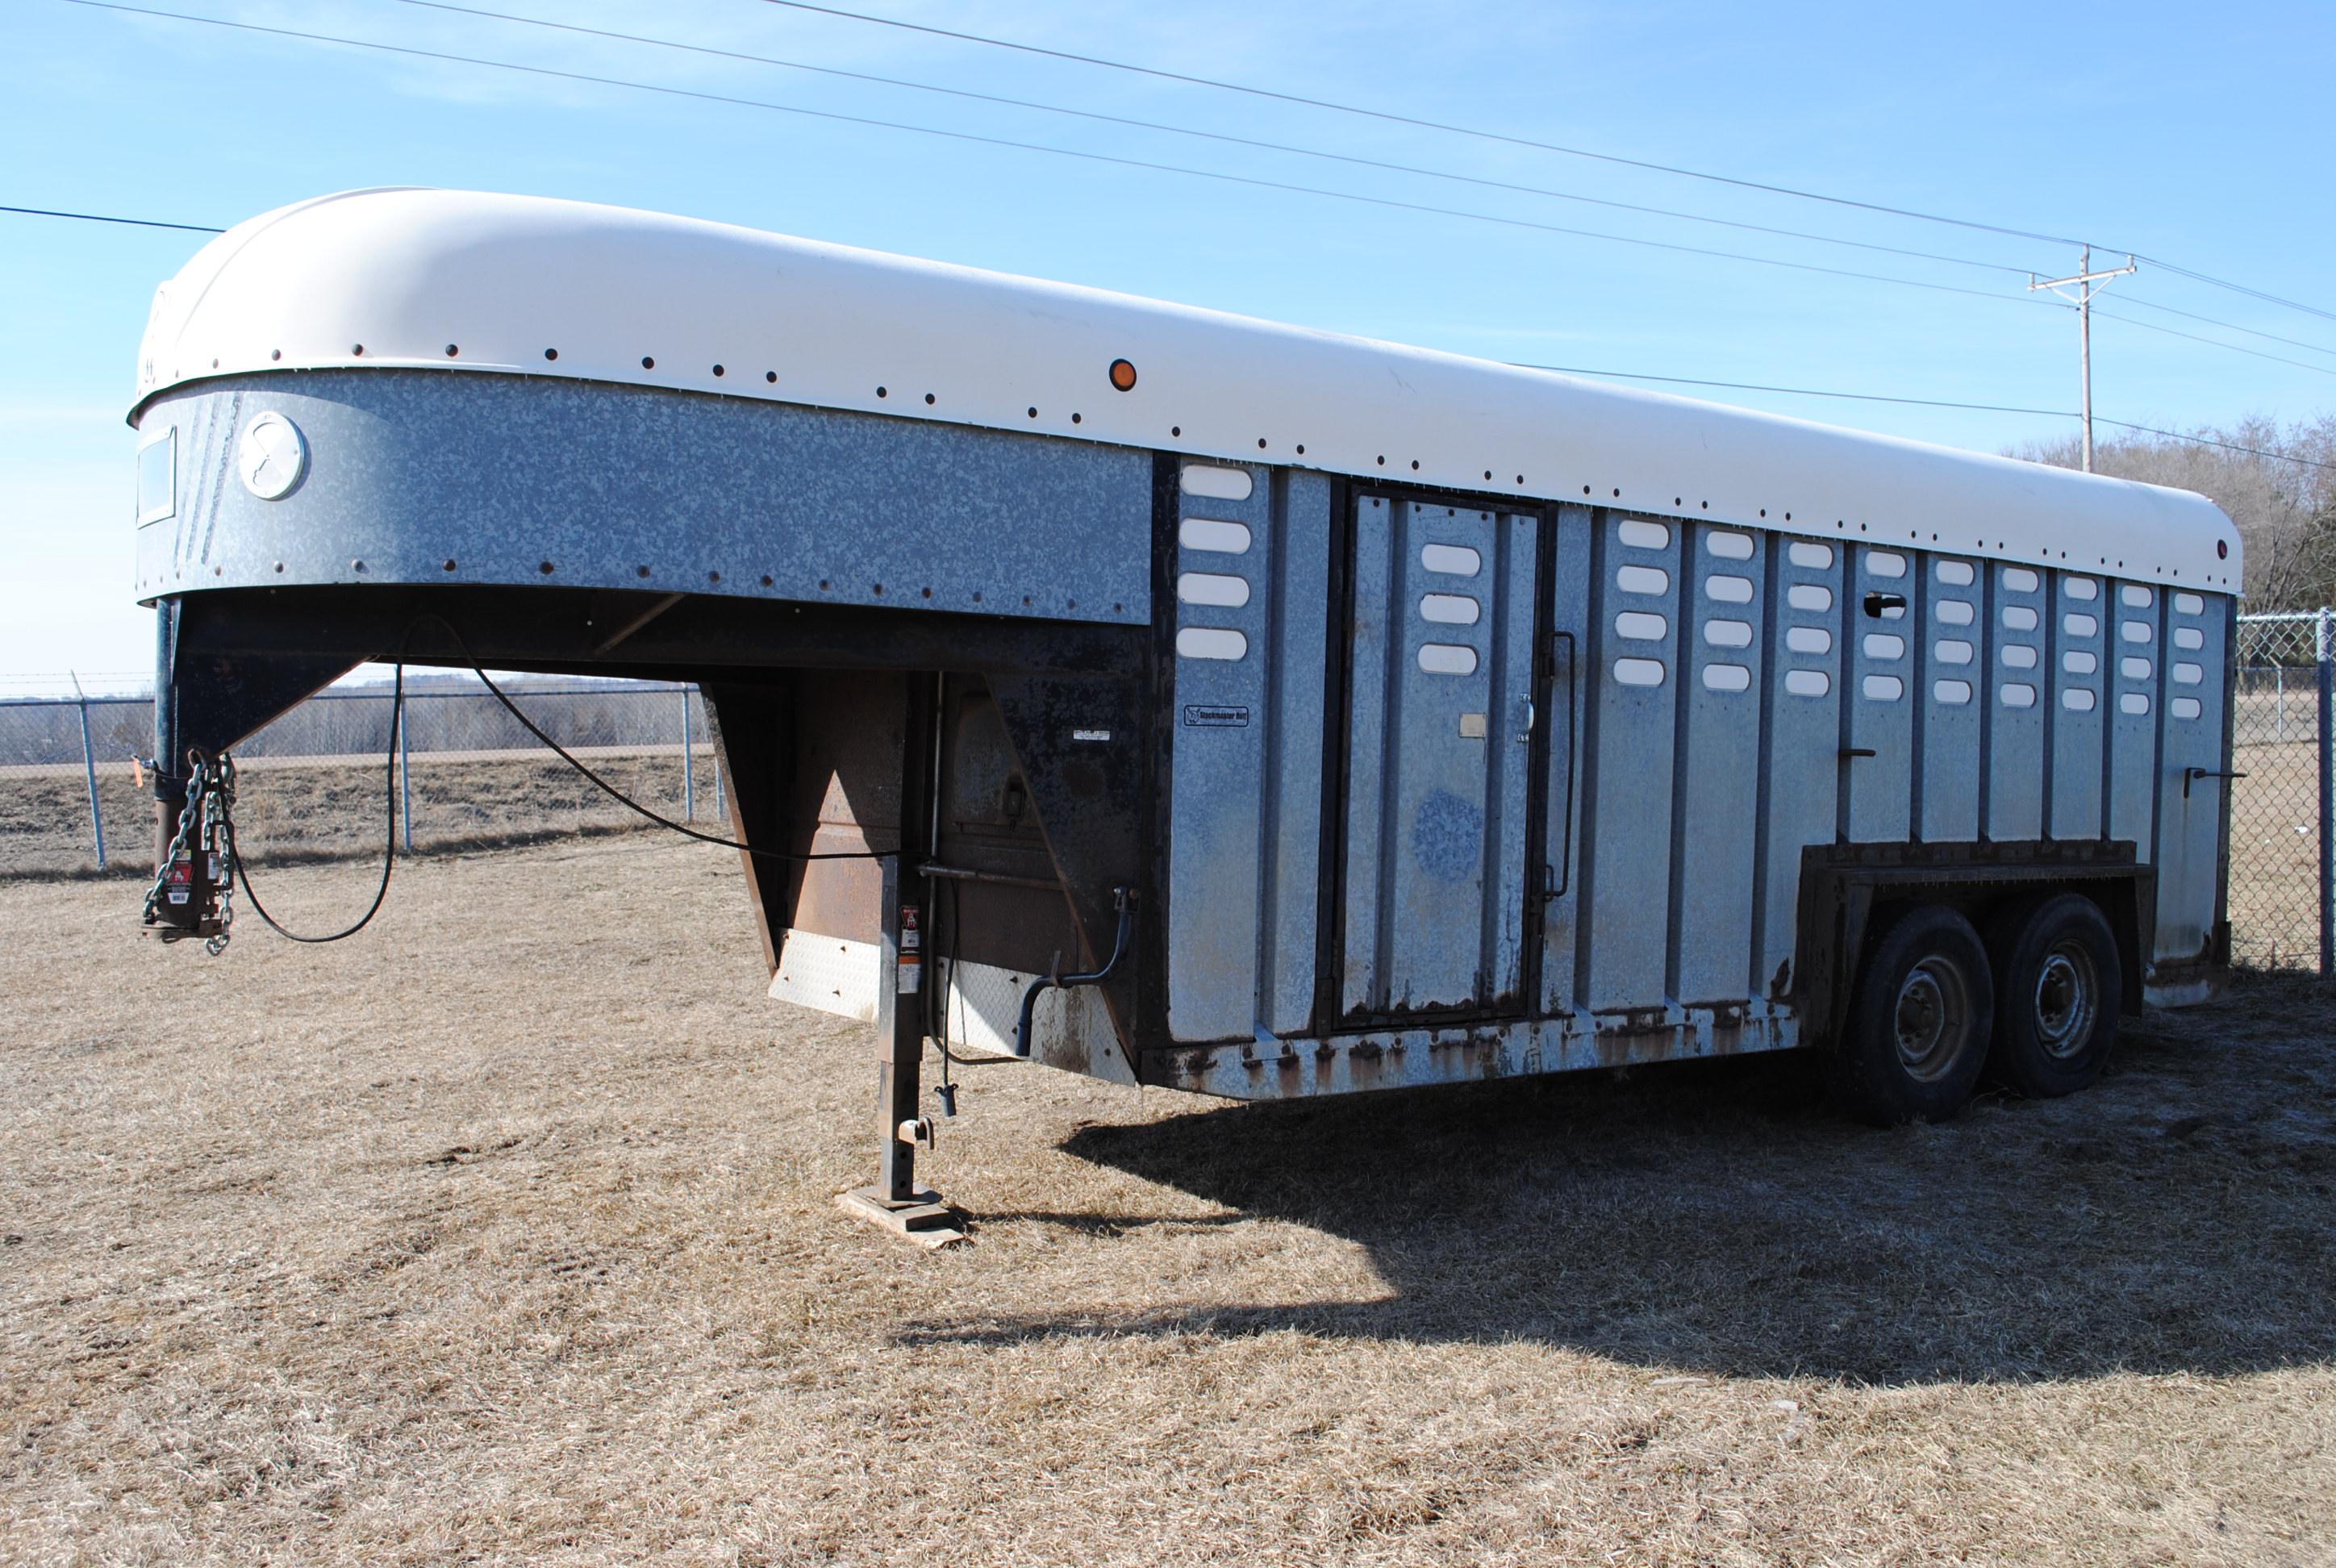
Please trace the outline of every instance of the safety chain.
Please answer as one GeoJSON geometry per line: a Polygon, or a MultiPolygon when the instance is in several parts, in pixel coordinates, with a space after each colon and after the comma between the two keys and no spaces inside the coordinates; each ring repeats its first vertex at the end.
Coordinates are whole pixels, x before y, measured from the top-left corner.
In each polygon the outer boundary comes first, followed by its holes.
{"type": "Polygon", "coordinates": [[[144,901],[143,921],[148,926],[163,926],[159,911],[163,901],[184,902],[191,894],[191,870],[195,852],[206,857],[209,884],[217,901],[218,930],[203,942],[207,952],[216,957],[224,951],[231,936],[234,863],[231,817],[237,774],[231,757],[223,754],[209,764],[200,753],[190,752],[185,797],[174,835],[144,901]]]}

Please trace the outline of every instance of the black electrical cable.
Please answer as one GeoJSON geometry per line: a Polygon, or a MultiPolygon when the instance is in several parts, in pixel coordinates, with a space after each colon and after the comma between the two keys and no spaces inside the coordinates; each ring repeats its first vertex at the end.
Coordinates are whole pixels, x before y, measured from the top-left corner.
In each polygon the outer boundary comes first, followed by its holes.
{"type": "Polygon", "coordinates": [[[792,863],[840,860],[881,860],[898,857],[900,850],[802,852],[774,850],[705,833],[667,817],[637,802],[601,777],[536,725],[489,676],[456,627],[442,616],[431,612],[414,622],[417,627],[424,620],[435,622],[452,637],[465,663],[501,705],[533,736],[618,803],[655,823],[700,842],[738,850],[761,858],[792,863]]]}
{"type": "Polygon", "coordinates": [[[373,899],[365,914],[346,929],[326,935],[304,935],[291,930],[269,913],[259,900],[240,856],[239,842],[230,813],[225,819],[231,876],[239,882],[253,910],[269,928],[284,938],[306,945],[322,945],[352,937],[365,928],[383,906],[394,867],[397,813],[396,769],[403,717],[404,655],[402,649],[394,677],[392,717],[384,763],[384,859],[381,877],[373,899]]]}

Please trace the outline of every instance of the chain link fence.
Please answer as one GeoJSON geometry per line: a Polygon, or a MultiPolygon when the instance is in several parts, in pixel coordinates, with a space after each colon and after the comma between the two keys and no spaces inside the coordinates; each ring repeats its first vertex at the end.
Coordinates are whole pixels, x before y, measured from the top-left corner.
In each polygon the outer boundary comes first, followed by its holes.
{"type": "MultiPolygon", "coordinates": [[[[387,685],[331,688],[314,696],[237,746],[238,842],[254,861],[334,859],[377,853],[390,820],[403,850],[450,850],[628,829],[646,824],[545,749],[475,680],[408,680],[399,756],[388,758],[394,703],[387,685]]],[[[0,876],[151,875],[154,803],[134,762],[154,746],[151,696],[0,698],[0,876]]],[[[637,682],[531,683],[523,677],[501,683],[536,724],[627,794],[677,820],[718,819],[724,808],[703,698],[694,687],[637,682]]]]}
{"type": "Polygon", "coordinates": [[[2256,967],[2331,972],[2331,661],[2336,611],[2239,616],[2232,669],[2234,769],[2244,776],[2232,782],[2229,886],[2234,959],[2256,967]]]}
{"type": "MultiPolygon", "coordinates": [[[[2229,892],[2234,959],[2254,967],[2331,971],[2331,662],[2336,612],[2240,616],[2233,661],[2234,770],[2229,892]]],[[[152,747],[151,697],[0,698],[0,876],[83,874],[111,867],[133,875],[151,872],[153,807],[129,759],[152,747]]],[[[404,742],[392,788],[401,848],[450,849],[638,827],[642,823],[546,751],[476,682],[431,677],[408,686],[404,742]]],[[[238,746],[239,839],[254,858],[302,859],[371,854],[382,843],[392,697],[383,687],[328,688],[238,746]]],[[[627,794],[674,817],[718,816],[722,809],[703,700],[694,687],[645,683],[532,683],[521,678],[506,687],[536,722],[627,794]]]]}

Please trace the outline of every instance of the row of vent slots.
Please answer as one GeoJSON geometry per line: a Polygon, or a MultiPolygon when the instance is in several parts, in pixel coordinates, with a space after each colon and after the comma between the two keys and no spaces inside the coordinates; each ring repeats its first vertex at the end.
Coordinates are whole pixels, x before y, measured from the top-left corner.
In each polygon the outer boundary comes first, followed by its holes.
{"type": "MultiPolygon", "coordinates": [[[[1615,587],[1621,593],[1661,596],[1670,593],[1670,573],[1663,569],[1625,562],[1615,569],[1615,587]]],[[[1640,519],[1617,522],[1615,541],[1621,548],[1654,551],[1670,548],[1670,526],[1640,519]]],[[[1660,641],[1670,635],[1666,617],[1650,611],[1619,610],[1615,616],[1614,635],[1624,640],[1660,641]]],[[[1618,685],[1648,687],[1662,685],[1668,671],[1660,658],[1622,654],[1611,667],[1618,685]]],[[[1749,691],[1752,673],[1747,666],[1715,661],[1703,666],[1702,685],[1725,695],[1749,691]]],[[[1830,627],[1787,626],[1786,642],[1788,652],[1827,657],[1834,650],[1830,627]]],[[[1786,546],[1791,564],[1813,570],[1833,570],[1837,563],[1834,546],[1796,540],[1786,546]]],[[[1716,616],[1704,621],[1705,640],[1715,648],[1748,647],[1751,625],[1716,616]]],[[[1831,677],[1824,670],[1787,668],[1783,684],[1787,694],[1815,698],[1831,695],[1831,677]]],[[[1705,596],[1725,603],[1751,603],[1751,579],[1712,572],[1705,579],[1705,596]]],[[[1795,609],[1822,615],[1834,609],[1833,589],[1824,584],[1789,584],[1788,603],[1795,609]]],[[[1862,563],[1866,576],[1881,582],[1903,581],[1909,569],[1905,556],[1893,552],[1869,552],[1862,563]]],[[[1754,550],[1750,535],[1719,531],[1705,535],[1704,550],[1725,560],[1749,560],[1754,550]]],[[[1870,702],[1895,702],[1904,697],[1904,683],[1895,676],[1869,672],[1860,682],[1860,696],[1870,702]]],[[[2005,592],[2042,594],[2046,585],[2030,568],[2005,567],[1997,586],[2005,592]]],[[[1975,624],[1976,606],[1972,600],[1942,599],[1932,607],[1938,621],[1958,628],[1975,624]]],[[[1867,659],[1905,657],[1904,637],[1872,631],[1863,640],[1867,659]],[[1884,638],[1896,647],[1878,652],[1874,644],[1884,638]]],[[[1968,703],[1975,693],[1970,681],[1943,677],[1933,681],[1932,699],[1952,706],[1968,703]]],[[[1977,651],[1971,642],[1943,638],[1932,649],[1934,662],[1959,666],[1972,663],[1977,651]]],[[[2034,706],[2039,692],[2033,684],[2008,680],[1998,687],[1999,702],[2014,708],[2034,706]]],[[[2038,668],[2037,644],[1999,642],[2004,663],[2015,670],[2038,668]],[[2016,649],[2030,652],[2024,664],[2010,657],[2016,649]]],[[[2006,604],[2001,617],[2007,632],[2036,631],[2041,621],[2037,609],[2006,604]]],[[[1939,562],[1940,580],[1951,587],[1974,587],[1979,579],[1971,562],[1939,562]]],[[[2156,591],[2145,585],[2119,584],[2119,602],[2130,609],[2154,607],[2156,591]]],[[[2096,618],[2070,610],[2064,615],[2064,633],[2076,638],[2101,635],[2096,618]]],[[[2092,711],[2098,698],[2090,687],[2064,687],[2061,703],[2072,711],[2092,711]]],[[[2098,579],[2069,577],[2064,586],[2081,603],[2098,599],[2098,579]]],[[[2095,674],[2098,665],[2088,653],[2074,649],[2063,657],[2066,674],[2095,674]]],[[[2127,620],[2120,624],[2121,639],[2146,645],[2153,636],[2149,622],[2127,620]]],[[[2119,671],[2127,679],[2155,678],[2148,660],[2127,655],[2119,671]]],[[[2176,696],[2170,704],[2175,718],[2201,718],[2204,706],[2195,698],[2176,696]]],[[[2202,684],[2201,665],[2176,661],[2169,672],[2177,684],[2202,684]]],[[[2204,614],[2204,599],[2188,592],[2175,593],[2175,609],[2185,616],[2204,614]]],[[[2203,649],[2203,631],[2176,627],[2176,647],[2184,651],[2203,649]]],[[[2137,716],[2150,711],[2146,694],[2125,693],[2119,711],[2137,716]]],[[[1887,617],[1894,621],[1905,614],[1902,606],[1887,617]]]]}

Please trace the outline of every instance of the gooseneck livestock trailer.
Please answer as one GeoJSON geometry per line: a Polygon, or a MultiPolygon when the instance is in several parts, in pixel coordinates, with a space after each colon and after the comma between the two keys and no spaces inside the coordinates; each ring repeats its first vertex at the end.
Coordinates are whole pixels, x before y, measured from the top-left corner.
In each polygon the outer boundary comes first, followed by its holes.
{"type": "Polygon", "coordinates": [[[1825,1052],[1851,1106],[1883,1121],[1952,1115],[1986,1069],[2029,1094],[2067,1093],[2097,1075],[2123,1012],[2210,996],[2227,964],[2228,647],[2242,563],[2235,529],[2201,497],[1418,350],[696,221],[553,200],[401,189],[332,196],[256,218],[215,239],[158,293],[140,365],[137,589],[160,618],[155,780],[165,862],[148,920],[169,936],[217,934],[228,874],[186,799],[195,768],[363,660],[695,680],[706,693],[774,996],[877,1025],[882,1177],[867,1201],[905,1228],[942,1222],[913,1180],[927,1046],[1252,1100],[1800,1047],[1825,1052]]]}

